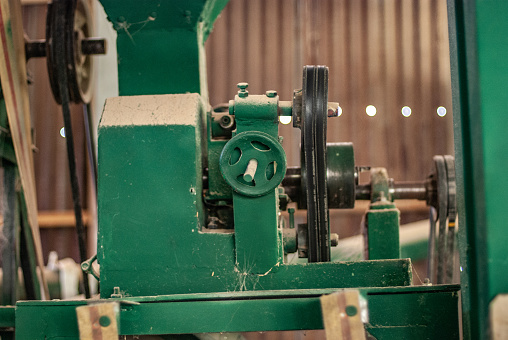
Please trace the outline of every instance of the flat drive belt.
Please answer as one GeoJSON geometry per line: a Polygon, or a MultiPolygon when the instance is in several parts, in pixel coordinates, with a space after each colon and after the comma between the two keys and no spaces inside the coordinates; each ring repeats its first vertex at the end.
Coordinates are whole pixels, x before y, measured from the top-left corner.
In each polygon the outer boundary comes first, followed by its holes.
{"type": "Polygon", "coordinates": [[[327,106],[328,102],[328,68],[324,66],[305,66],[303,73],[302,106],[302,157],[305,165],[307,210],[308,244],[308,262],[321,262],[330,261],[330,249],[327,190],[326,161],[327,106]]]}

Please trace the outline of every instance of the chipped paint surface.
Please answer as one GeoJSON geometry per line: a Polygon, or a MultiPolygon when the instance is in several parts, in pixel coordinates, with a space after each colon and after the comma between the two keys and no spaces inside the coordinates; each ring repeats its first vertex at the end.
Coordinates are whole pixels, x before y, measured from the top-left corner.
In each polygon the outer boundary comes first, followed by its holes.
{"type": "Polygon", "coordinates": [[[198,111],[201,104],[201,100],[199,94],[193,94],[148,95],[140,96],[124,96],[109,98],[107,99],[100,125],[101,127],[110,126],[126,126],[131,125],[136,126],[159,125],[198,125],[197,117],[194,113],[198,111]]]}

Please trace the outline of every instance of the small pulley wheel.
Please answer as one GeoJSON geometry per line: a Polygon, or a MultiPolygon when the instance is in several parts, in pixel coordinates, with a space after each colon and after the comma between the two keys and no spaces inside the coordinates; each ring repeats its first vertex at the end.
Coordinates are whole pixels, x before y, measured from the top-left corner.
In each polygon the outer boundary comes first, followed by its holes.
{"type": "Polygon", "coordinates": [[[328,91],[328,68],[324,66],[305,66],[303,72],[301,122],[302,136],[302,153],[301,157],[302,167],[302,182],[305,183],[304,189],[306,198],[307,212],[308,242],[308,262],[323,262],[330,261],[330,241],[329,232],[327,188],[327,152],[326,147],[328,91]]]}
{"type": "Polygon", "coordinates": [[[221,154],[219,163],[221,172],[226,182],[232,187],[234,191],[245,196],[256,197],[264,195],[274,189],[281,183],[286,171],[286,155],[281,145],[276,139],[265,133],[254,131],[250,131],[241,133],[232,138],[225,146],[221,154]]]}
{"type": "Polygon", "coordinates": [[[356,195],[355,165],[354,158],[353,143],[327,143],[327,169],[328,203],[328,208],[341,209],[347,209],[354,208],[356,195]]]}
{"type": "Polygon", "coordinates": [[[58,104],[62,104],[62,99],[59,91],[58,76],[59,72],[67,72],[67,76],[68,82],[67,87],[69,91],[70,100],[75,103],[89,103],[92,96],[93,72],[93,61],[92,56],[83,53],[81,43],[84,38],[88,38],[93,36],[93,31],[92,20],[88,3],[86,0],[53,0],[48,6],[46,25],[46,52],[48,73],[51,87],[54,97],[58,104]],[[63,58],[67,66],[66,70],[57,69],[55,60],[59,58],[63,58]],[[65,51],[63,55],[59,55],[58,50],[65,51]],[[58,48],[57,44],[63,44],[64,48],[58,48]]]}

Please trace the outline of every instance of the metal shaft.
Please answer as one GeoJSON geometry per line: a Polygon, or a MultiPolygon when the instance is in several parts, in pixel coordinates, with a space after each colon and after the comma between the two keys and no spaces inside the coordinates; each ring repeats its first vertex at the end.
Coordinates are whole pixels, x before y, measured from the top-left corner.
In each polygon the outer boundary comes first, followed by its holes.
{"type": "MultiPolygon", "coordinates": [[[[427,200],[430,193],[429,192],[426,181],[418,181],[396,182],[392,181],[390,184],[390,193],[394,199],[406,199],[427,200]]],[[[301,169],[297,167],[292,167],[287,169],[286,175],[282,183],[291,199],[296,202],[298,197],[294,197],[300,192],[298,189],[301,185],[301,169]]],[[[370,184],[362,184],[356,186],[356,200],[371,200],[371,188],[370,184]]]]}
{"type": "MultiPolygon", "coordinates": [[[[425,181],[418,182],[392,182],[390,186],[390,193],[394,199],[408,199],[427,200],[427,190],[425,181]]],[[[356,186],[356,200],[370,200],[371,191],[370,184],[365,184],[356,186]]]]}
{"type": "MultiPolygon", "coordinates": [[[[81,41],[81,53],[84,55],[101,55],[106,54],[107,46],[106,40],[102,38],[83,38],[81,41]]],[[[47,51],[46,40],[34,40],[25,43],[25,50],[26,60],[33,58],[39,58],[47,56],[47,51]]]]}

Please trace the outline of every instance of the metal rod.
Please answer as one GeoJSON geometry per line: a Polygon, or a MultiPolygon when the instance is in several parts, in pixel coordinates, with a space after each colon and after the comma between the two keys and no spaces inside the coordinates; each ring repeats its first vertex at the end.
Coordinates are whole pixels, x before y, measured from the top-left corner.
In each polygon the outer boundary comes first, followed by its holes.
{"type": "Polygon", "coordinates": [[[426,200],[427,196],[427,190],[424,182],[413,182],[394,182],[394,189],[391,196],[395,199],[409,199],[426,200]]]}
{"type": "Polygon", "coordinates": [[[245,172],[243,176],[243,179],[247,182],[251,182],[253,181],[257,170],[258,162],[257,160],[253,158],[254,159],[250,159],[245,172]]]}
{"type": "MultiPolygon", "coordinates": [[[[107,41],[102,38],[83,38],[81,41],[81,53],[84,55],[102,55],[106,54],[107,50],[107,41]]],[[[35,40],[29,41],[25,43],[25,50],[26,60],[33,58],[39,58],[47,56],[46,44],[46,40],[42,39],[43,40],[35,40]]]]}

